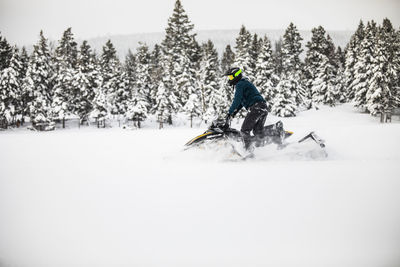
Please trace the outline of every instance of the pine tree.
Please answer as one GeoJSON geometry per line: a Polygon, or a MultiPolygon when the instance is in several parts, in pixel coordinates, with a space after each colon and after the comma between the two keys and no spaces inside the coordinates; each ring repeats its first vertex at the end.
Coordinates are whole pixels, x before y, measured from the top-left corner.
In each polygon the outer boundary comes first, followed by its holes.
{"type": "Polygon", "coordinates": [[[256,77],[255,84],[260,91],[260,92],[264,97],[270,107],[273,105],[273,100],[275,96],[276,92],[275,88],[279,81],[279,77],[275,74],[274,59],[272,53],[271,43],[267,36],[264,36],[260,44],[260,51],[256,65],[256,77]]]}
{"type": "Polygon", "coordinates": [[[331,105],[329,106],[334,106],[338,97],[337,87],[335,83],[335,78],[334,67],[329,60],[327,56],[323,55],[316,71],[314,80],[312,83],[313,100],[317,103],[321,103],[331,105]]]}
{"type": "Polygon", "coordinates": [[[227,100],[226,94],[224,90],[224,86],[225,82],[223,82],[222,86],[220,81],[219,87],[214,89],[211,93],[209,97],[208,107],[203,115],[203,120],[207,123],[211,121],[214,118],[225,114],[228,107],[229,107],[229,103],[227,100]]]}
{"type": "Polygon", "coordinates": [[[150,56],[150,71],[151,83],[153,88],[151,97],[152,101],[150,104],[149,109],[149,114],[154,114],[155,112],[156,98],[157,88],[159,84],[162,79],[162,75],[163,71],[161,65],[162,52],[162,48],[160,45],[156,44],[153,49],[150,56]]]}
{"type": "Polygon", "coordinates": [[[23,80],[25,78],[28,67],[29,61],[29,57],[25,47],[22,47],[21,53],[20,54],[21,66],[20,79],[23,80]]]}
{"type": "MultiPolygon", "coordinates": [[[[380,38],[383,43],[377,45],[381,47],[383,55],[387,58],[386,66],[384,69],[389,83],[390,93],[389,108],[393,108],[398,100],[396,99],[398,82],[400,82],[400,50],[400,44],[397,40],[397,35],[395,30],[392,24],[389,19],[385,18],[383,21],[381,29],[379,33],[380,38]]],[[[378,59],[384,64],[379,56],[378,55],[378,59]]]]}
{"type": "Polygon", "coordinates": [[[338,99],[337,99],[340,103],[344,103],[348,101],[347,96],[348,96],[347,91],[345,85],[345,54],[341,47],[339,45],[336,50],[335,56],[335,60],[337,65],[337,73],[335,78],[336,90],[338,94],[338,99]]]}
{"type": "MultiPolygon", "coordinates": [[[[136,75],[135,87],[138,95],[143,98],[145,102],[148,103],[144,106],[149,106],[155,103],[154,95],[155,95],[153,91],[155,90],[152,83],[151,70],[151,64],[150,66],[151,57],[148,46],[144,43],[140,43],[139,47],[137,48],[136,59],[136,67],[135,71],[136,75]]],[[[149,112],[146,109],[145,113],[149,112]]]]}
{"type": "Polygon", "coordinates": [[[234,64],[235,60],[235,54],[232,50],[231,46],[229,45],[227,45],[222,56],[221,63],[221,69],[224,73],[226,71],[234,64]]]}
{"type": "Polygon", "coordinates": [[[193,93],[189,96],[189,98],[184,107],[183,108],[184,113],[189,117],[190,121],[190,127],[194,126],[193,125],[193,118],[199,117],[201,113],[201,108],[200,104],[201,102],[198,95],[199,94],[193,93]]]}
{"type": "Polygon", "coordinates": [[[24,81],[25,81],[30,59],[26,50],[25,47],[23,47],[20,55],[21,65],[20,77],[21,93],[21,103],[22,111],[21,109],[22,119],[22,123],[24,123],[24,118],[28,116],[29,116],[28,109],[26,108],[28,104],[30,98],[29,97],[29,92],[24,91],[27,89],[24,85],[24,81]]]}
{"type": "Polygon", "coordinates": [[[328,43],[326,37],[326,33],[325,29],[321,26],[317,28],[313,28],[311,40],[306,44],[307,50],[305,61],[305,70],[304,72],[306,81],[305,82],[307,89],[309,98],[315,101],[318,99],[321,101],[323,97],[319,95],[317,88],[313,90],[313,86],[318,75],[318,70],[325,71],[321,66],[323,63],[326,67],[327,61],[328,43]]]}
{"type": "Polygon", "coordinates": [[[332,106],[337,102],[339,95],[336,76],[337,76],[338,63],[336,60],[336,49],[330,36],[326,34],[325,29],[321,26],[312,30],[312,36],[311,41],[307,43],[307,49],[308,47],[305,63],[305,72],[306,82],[312,101],[316,103],[328,104],[332,106]]]}
{"type": "Polygon", "coordinates": [[[162,71],[162,78],[157,88],[156,93],[156,99],[155,114],[160,122],[160,126],[162,126],[163,122],[167,122],[172,125],[172,117],[176,112],[178,104],[177,98],[174,93],[168,90],[172,87],[173,80],[169,71],[171,68],[168,64],[172,64],[168,56],[163,53],[162,54],[160,62],[160,66],[162,71]]]}
{"type": "Polygon", "coordinates": [[[389,20],[385,19],[382,26],[378,30],[375,37],[375,42],[373,54],[370,64],[370,75],[367,81],[366,102],[365,106],[372,115],[391,109],[395,106],[395,93],[396,95],[395,87],[397,71],[394,61],[395,32],[389,20]]]}
{"type": "Polygon", "coordinates": [[[127,54],[125,58],[125,61],[123,67],[123,71],[125,74],[125,85],[130,94],[130,98],[128,102],[128,109],[125,115],[125,117],[129,120],[133,119],[133,116],[131,116],[131,104],[133,103],[133,99],[132,99],[137,90],[136,87],[136,78],[137,80],[136,72],[137,66],[136,68],[137,62],[136,55],[134,55],[130,49],[129,49],[127,54]]]}
{"type": "Polygon", "coordinates": [[[77,68],[75,76],[73,80],[73,84],[74,92],[73,96],[72,105],[74,108],[73,113],[78,115],[80,119],[81,123],[86,120],[88,120],[89,115],[93,108],[93,103],[95,95],[95,91],[97,90],[101,83],[101,79],[97,64],[95,55],[92,53],[91,48],[86,41],[84,41],[80,47],[77,58],[77,68]]]}
{"type": "Polygon", "coordinates": [[[398,29],[396,33],[395,47],[394,54],[394,65],[396,66],[397,70],[397,81],[394,87],[396,92],[395,93],[395,103],[396,107],[400,107],[400,29],[398,29]]]}
{"type": "Polygon", "coordinates": [[[239,35],[236,39],[236,43],[235,50],[236,48],[235,59],[235,65],[239,67],[243,70],[245,74],[250,80],[254,80],[254,77],[253,70],[251,67],[252,61],[252,57],[250,53],[251,46],[252,40],[252,36],[250,32],[246,29],[244,25],[243,24],[240,30],[239,35]]]}
{"type": "MultiPolygon", "coordinates": [[[[105,107],[102,107],[107,110],[108,115],[117,115],[121,113],[117,106],[118,91],[121,84],[121,69],[122,67],[118,58],[117,53],[111,41],[109,39],[103,47],[103,51],[100,60],[101,74],[103,78],[101,86],[100,91],[103,91],[100,96],[106,98],[105,107]]],[[[103,100],[98,102],[99,104],[104,102],[103,100]]],[[[99,114],[104,114],[103,112],[99,114]]]]}
{"type": "MultiPolygon", "coordinates": [[[[304,103],[304,98],[306,94],[304,89],[301,83],[302,71],[302,64],[300,60],[300,54],[302,53],[301,42],[302,39],[296,27],[293,23],[290,23],[283,37],[281,54],[282,58],[282,79],[287,80],[291,87],[291,91],[295,98],[296,104],[298,106],[304,103]]],[[[284,80],[283,82],[285,85],[286,83],[284,80]]],[[[283,87],[287,87],[286,85],[283,87]]]]}
{"type": "Polygon", "coordinates": [[[365,38],[365,27],[363,21],[360,21],[359,25],[356,31],[352,36],[350,40],[345,49],[345,58],[344,81],[344,86],[347,93],[347,100],[353,100],[355,96],[355,91],[353,87],[353,83],[355,79],[355,66],[359,60],[362,40],[365,38]]]}
{"type": "Polygon", "coordinates": [[[272,113],[278,116],[283,117],[289,117],[296,116],[297,108],[296,102],[296,98],[297,92],[296,92],[298,85],[296,81],[291,77],[282,76],[277,86],[277,91],[276,95],[274,99],[274,104],[272,107],[272,113]]]}
{"type": "MultiPolygon", "coordinates": [[[[204,114],[208,108],[210,103],[210,99],[212,92],[218,88],[218,78],[219,74],[218,63],[218,54],[211,40],[209,39],[207,43],[203,44],[202,49],[202,57],[200,71],[200,96],[201,100],[199,104],[200,109],[197,115],[204,114]]],[[[192,101],[196,98],[192,96],[192,101]]],[[[197,94],[197,91],[192,93],[197,94]]],[[[197,98],[199,100],[200,100],[198,96],[197,98]]]]}
{"type": "Polygon", "coordinates": [[[12,50],[12,56],[8,67],[0,71],[0,128],[2,123],[6,122],[6,125],[10,125],[14,124],[17,120],[21,121],[22,117],[21,88],[20,72],[22,68],[18,50],[15,46],[12,50]]]}
{"type": "Polygon", "coordinates": [[[53,85],[52,83],[53,71],[51,64],[51,56],[49,52],[48,43],[41,30],[40,35],[40,39],[38,43],[34,45],[34,49],[28,68],[26,77],[24,81],[24,91],[29,95],[26,97],[28,100],[27,107],[32,124],[47,123],[51,121],[51,104],[53,85]]]}
{"type": "Polygon", "coordinates": [[[152,59],[146,44],[140,43],[136,54],[134,55],[129,51],[126,61],[125,71],[127,74],[127,84],[130,93],[130,97],[127,103],[127,109],[125,116],[127,119],[135,121],[137,127],[141,129],[141,122],[147,118],[149,111],[155,104],[155,94],[154,85],[152,79],[152,68],[151,61],[152,59]]]}
{"type": "Polygon", "coordinates": [[[147,102],[145,98],[140,95],[137,91],[135,91],[132,96],[128,103],[128,108],[125,117],[134,121],[137,123],[138,128],[141,128],[141,122],[145,120],[148,116],[149,103],[147,102]]]}
{"type": "Polygon", "coordinates": [[[63,34],[62,39],[60,40],[55,52],[55,70],[54,89],[54,93],[52,101],[53,116],[54,118],[63,120],[63,128],[65,128],[65,118],[70,115],[75,109],[72,104],[74,95],[74,89],[73,84],[76,71],[77,57],[77,44],[74,40],[74,38],[70,27],[63,34]]]}
{"type": "Polygon", "coordinates": [[[127,54],[125,58],[124,70],[127,74],[132,84],[136,79],[136,72],[135,74],[136,68],[136,58],[135,56],[130,49],[129,49],[127,54]]]}
{"type": "Polygon", "coordinates": [[[275,42],[275,48],[273,52],[273,57],[275,65],[275,74],[279,76],[282,74],[283,70],[283,66],[282,51],[282,38],[279,39],[279,40],[275,42]]]}
{"type": "Polygon", "coordinates": [[[180,111],[188,99],[189,95],[195,90],[196,84],[196,78],[195,73],[197,73],[196,68],[198,57],[197,59],[196,50],[198,49],[198,45],[195,40],[195,34],[191,33],[194,27],[184,10],[180,0],[176,0],[174,10],[172,16],[169,18],[165,38],[162,43],[164,58],[169,60],[168,66],[172,81],[167,91],[174,94],[178,102],[176,106],[178,109],[172,112],[180,111]]]}
{"type": "Polygon", "coordinates": [[[12,48],[9,44],[6,39],[2,37],[1,32],[0,33],[0,71],[8,67],[9,66],[12,55],[12,48]]]}
{"type": "Polygon", "coordinates": [[[129,78],[126,72],[120,70],[120,72],[116,81],[116,86],[114,100],[113,98],[114,104],[114,114],[118,115],[119,119],[125,118],[132,100],[132,92],[130,87],[129,86],[129,78]]]}
{"type": "Polygon", "coordinates": [[[261,51],[261,47],[262,39],[259,39],[257,34],[255,33],[253,36],[249,53],[250,53],[251,58],[250,63],[250,67],[253,80],[254,81],[256,77],[256,67],[259,55],[261,51]]]}
{"type": "Polygon", "coordinates": [[[299,74],[302,68],[302,64],[300,60],[300,54],[302,53],[301,42],[302,38],[296,27],[293,23],[290,23],[284,34],[282,44],[282,49],[283,71],[287,73],[288,72],[299,74]]]}
{"type": "MultiPolygon", "coordinates": [[[[221,61],[221,68],[222,72],[225,72],[234,65],[236,55],[235,54],[232,50],[231,46],[227,45],[223,54],[221,61]]],[[[220,86],[219,87],[221,91],[225,94],[228,102],[232,102],[232,91],[231,93],[232,88],[231,87],[227,85],[227,84],[225,80],[220,82],[220,86]]]]}
{"type": "Polygon", "coordinates": [[[367,24],[365,31],[365,37],[361,43],[359,55],[358,59],[354,67],[354,79],[351,85],[354,91],[355,96],[353,101],[355,106],[362,109],[366,109],[366,96],[368,89],[368,81],[370,80],[372,73],[372,63],[374,60],[375,54],[375,48],[377,28],[376,24],[373,20],[367,24]]]}

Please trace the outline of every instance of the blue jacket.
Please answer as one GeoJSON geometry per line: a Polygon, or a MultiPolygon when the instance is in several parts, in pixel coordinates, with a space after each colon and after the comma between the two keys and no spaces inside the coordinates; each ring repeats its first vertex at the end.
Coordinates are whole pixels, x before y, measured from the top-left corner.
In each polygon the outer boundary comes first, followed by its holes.
{"type": "Polygon", "coordinates": [[[229,114],[231,115],[237,110],[239,111],[243,106],[247,109],[257,102],[266,102],[265,100],[255,86],[249,81],[245,78],[242,78],[235,86],[235,92],[234,99],[231,106],[229,110],[229,114]]]}

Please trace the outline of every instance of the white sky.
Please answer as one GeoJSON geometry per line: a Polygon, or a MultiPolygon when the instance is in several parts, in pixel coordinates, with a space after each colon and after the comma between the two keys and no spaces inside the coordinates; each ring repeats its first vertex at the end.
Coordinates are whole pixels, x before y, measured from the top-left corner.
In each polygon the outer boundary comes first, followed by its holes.
{"type": "MultiPolygon", "coordinates": [[[[21,45],[36,43],[40,30],[43,29],[46,37],[53,39],[59,39],[66,28],[71,27],[74,34],[77,38],[88,38],[110,34],[123,34],[153,32],[163,32],[174,7],[175,0],[29,0],[0,0],[0,32],[11,43],[21,45]]],[[[356,28],[360,19],[367,20],[375,19],[378,23],[382,23],[383,18],[388,17],[397,29],[400,24],[400,0],[236,0],[181,0],[183,5],[191,20],[195,25],[195,30],[214,29],[239,29],[243,23],[248,29],[284,29],[292,21],[301,29],[307,30],[320,24],[329,30],[352,30],[356,28]]]]}

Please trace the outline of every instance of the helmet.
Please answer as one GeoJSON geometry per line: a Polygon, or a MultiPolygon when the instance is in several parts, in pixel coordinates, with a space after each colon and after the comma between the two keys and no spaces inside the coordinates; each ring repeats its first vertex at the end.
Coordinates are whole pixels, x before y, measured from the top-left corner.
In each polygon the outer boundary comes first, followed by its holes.
{"type": "Polygon", "coordinates": [[[224,75],[227,76],[228,76],[228,84],[232,86],[233,85],[234,85],[239,81],[242,79],[242,70],[238,67],[232,67],[226,71],[224,75]]]}

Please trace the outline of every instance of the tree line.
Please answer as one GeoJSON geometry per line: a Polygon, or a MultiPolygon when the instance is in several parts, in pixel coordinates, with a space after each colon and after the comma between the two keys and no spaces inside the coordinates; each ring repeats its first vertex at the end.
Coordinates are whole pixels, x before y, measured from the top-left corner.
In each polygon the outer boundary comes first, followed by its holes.
{"type": "Polygon", "coordinates": [[[50,46],[42,30],[30,56],[25,49],[12,46],[0,35],[0,127],[18,126],[28,118],[32,125],[60,121],[75,116],[83,122],[91,119],[101,123],[111,118],[140,122],[153,115],[161,122],[172,123],[176,114],[186,114],[190,119],[197,118],[208,121],[216,115],[226,113],[232,99],[233,92],[222,75],[225,70],[234,65],[242,68],[245,74],[259,89],[267,101],[272,113],[283,117],[294,116],[300,111],[317,107],[321,104],[334,106],[339,103],[352,102],[354,106],[373,115],[400,106],[400,30],[395,30],[388,18],[380,25],[371,20],[365,25],[362,21],[344,49],[335,46],[331,38],[322,26],[312,29],[312,38],[307,43],[304,51],[301,44],[302,38],[295,25],[291,23],[280,40],[273,45],[267,36],[259,37],[242,26],[236,39],[235,48],[227,45],[220,59],[212,41],[199,44],[193,31],[194,27],[182,6],[180,0],[176,0],[175,7],[166,27],[164,40],[151,49],[142,42],[134,53],[129,50],[125,59],[121,62],[111,41],[107,41],[100,54],[94,52],[86,40],[77,45],[70,27],[65,31],[55,47],[50,46]],[[300,58],[305,51],[305,59],[300,58]]]}

